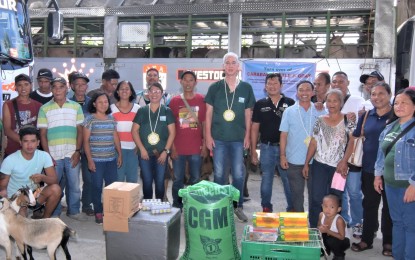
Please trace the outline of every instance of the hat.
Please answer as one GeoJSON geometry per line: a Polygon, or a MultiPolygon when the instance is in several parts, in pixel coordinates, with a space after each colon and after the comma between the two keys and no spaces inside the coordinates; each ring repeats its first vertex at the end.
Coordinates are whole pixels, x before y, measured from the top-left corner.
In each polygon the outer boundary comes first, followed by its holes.
{"type": "Polygon", "coordinates": [[[360,76],[360,82],[364,84],[365,84],[368,77],[376,77],[379,81],[383,81],[384,79],[383,75],[378,71],[374,71],[369,74],[364,74],[360,76]]]}
{"type": "Polygon", "coordinates": [[[67,83],[66,79],[62,77],[57,77],[53,79],[51,83],[54,84],[52,83],[59,82],[63,84],[66,85],[67,83]]]}
{"type": "Polygon", "coordinates": [[[29,83],[33,83],[32,82],[31,78],[27,75],[22,73],[22,74],[17,75],[15,78],[15,84],[16,84],[20,81],[28,81],[29,83]]]}
{"type": "Polygon", "coordinates": [[[185,71],[182,73],[180,78],[183,79],[186,74],[189,74],[193,76],[195,80],[197,80],[197,76],[196,75],[193,71],[189,70],[185,71]]]}
{"type": "Polygon", "coordinates": [[[75,73],[71,73],[69,78],[69,82],[72,83],[76,80],[81,78],[85,80],[88,83],[90,80],[89,79],[84,73],[80,72],[73,72],[75,73]]]}
{"type": "Polygon", "coordinates": [[[47,79],[51,80],[53,79],[53,75],[51,71],[50,70],[46,68],[43,68],[39,70],[37,75],[37,79],[43,78],[47,78],[47,79]]]}

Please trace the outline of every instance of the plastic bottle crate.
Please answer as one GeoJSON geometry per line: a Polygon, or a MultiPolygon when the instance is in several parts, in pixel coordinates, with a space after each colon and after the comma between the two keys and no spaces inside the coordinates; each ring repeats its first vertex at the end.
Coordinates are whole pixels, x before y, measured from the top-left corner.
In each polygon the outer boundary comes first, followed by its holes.
{"type": "Polygon", "coordinates": [[[247,227],[246,225],[241,243],[242,245],[242,252],[241,256],[242,260],[299,260],[297,259],[306,260],[319,260],[321,252],[322,242],[320,234],[317,229],[309,229],[310,239],[309,241],[299,242],[286,241],[266,242],[249,241],[247,237],[247,227]]]}

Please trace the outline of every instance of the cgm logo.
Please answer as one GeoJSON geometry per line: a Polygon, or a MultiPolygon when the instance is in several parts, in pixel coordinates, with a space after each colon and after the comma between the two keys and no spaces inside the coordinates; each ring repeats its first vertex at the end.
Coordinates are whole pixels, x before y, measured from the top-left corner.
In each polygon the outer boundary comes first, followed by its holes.
{"type": "Polygon", "coordinates": [[[219,255],[222,251],[219,247],[219,243],[223,240],[221,239],[212,239],[206,236],[204,236],[200,235],[200,239],[202,244],[203,244],[203,248],[205,252],[206,255],[219,255]]]}

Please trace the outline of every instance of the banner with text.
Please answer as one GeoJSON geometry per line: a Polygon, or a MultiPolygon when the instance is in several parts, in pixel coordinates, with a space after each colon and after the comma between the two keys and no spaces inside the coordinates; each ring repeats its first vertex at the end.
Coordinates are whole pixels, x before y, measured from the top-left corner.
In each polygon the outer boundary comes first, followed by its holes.
{"type": "Polygon", "coordinates": [[[285,95],[296,100],[296,85],[301,81],[307,80],[313,82],[314,80],[316,69],[316,63],[284,62],[279,62],[261,61],[249,60],[243,62],[242,79],[252,85],[256,99],[264,98],[266,95],[265,90],[265,79],[267,74],[272,73],[280,73],[282,76],[282,87],[281,92],[285,95]]]}

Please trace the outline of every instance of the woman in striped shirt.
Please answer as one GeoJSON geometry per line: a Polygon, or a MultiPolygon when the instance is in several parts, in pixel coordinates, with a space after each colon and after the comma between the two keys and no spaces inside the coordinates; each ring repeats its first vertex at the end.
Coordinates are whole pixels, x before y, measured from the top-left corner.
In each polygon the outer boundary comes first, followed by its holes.
{"type": "Polygon", "coordinates": [[[117,180],[117,176],[116,171],[122,164],[121,146],[116,128],[117,124],[112,116],[109,104],[109,97],[103,92],[96,92],[93,96],[88,104],[88,111],[90,114],[85,118],[83,132],[84,150],[88,163],[88,167],[92,175],[92,199],[94,207],[95,217],[96,224],[102,224],[103,218],[102,214],[103,210],[101,198],[103,181],[105,181],[105,187],[117,180]]]}
{"type": "Polygon", "coordinates": [[[138,179],[138,162],[137,149],[134,141],[132,137],[131,130],[135,116],[140,106],[132,102],[136,99],[136,93],[132,85],[129,81],[121,81],[117,86],[114,96],[117,101],[116,103],[111,105],[112,115],[117,123],[117,131],[120,139],[123,162],[123,165],[118,170],[118,181],[125,182],[137,183],[138,179]]]}

